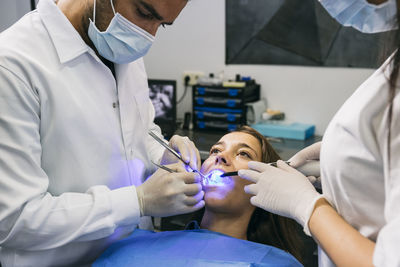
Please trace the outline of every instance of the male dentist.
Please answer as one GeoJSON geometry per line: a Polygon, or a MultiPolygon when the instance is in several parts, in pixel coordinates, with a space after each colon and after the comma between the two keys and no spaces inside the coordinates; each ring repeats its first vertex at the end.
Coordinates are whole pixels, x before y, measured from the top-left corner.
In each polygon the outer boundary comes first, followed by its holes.
{"type": "MultiPolygon", "coordinates": [[[[149,129],[160,133],[160,129],[153,122],[154,110],[149,97],[146,74],[142,58],[148,51],[160,26],[171,25],[186,4],[188,0],[57,0],[40,0],[37,10],[30,12],[15,24],[0,34],[0,261],[3,266],[77,266],[91,263],[110,243],[131,233],[138,225],[141,216],[167,216],[195,211],[204,206],[199,176],[176,165],[170,166],[179,172],[170,174],[162,170],[154,171],[151,161],[167,164],[172,163],[171,158],[148,134],[149,129]]],[[[193,143],[186,137],[174,136],[170,141],[170,146],[177,150],[193,169],[197,169],[201,159],[193,143]]]]}

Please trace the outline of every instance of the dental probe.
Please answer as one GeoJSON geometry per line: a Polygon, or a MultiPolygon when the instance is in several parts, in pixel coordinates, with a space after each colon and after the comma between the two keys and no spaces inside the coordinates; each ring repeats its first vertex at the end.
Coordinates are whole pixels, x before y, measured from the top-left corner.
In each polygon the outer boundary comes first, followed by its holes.
{"type": "Polygon", "coordinates": [[[163,140],[154,133],[152,131],[148,131],[148,134],[166,149],[182,162],[187,166],[194,172],[198,173],[200,176],[202,180],[207,178],[200,172],[201,171],[191,169],[188,163],[184,161],[182,157],[163,140]]]}
{"type": "MultiPolygon", "coordinates": [[[[306,176],[310,176],[319,177],[320,175],[320,162],[317,160],[308,160],[306,163],[296,169],[304,175],[306,176]]],[[[238,171],[233,171],[235,172],[227,172],[221,175],[220,177],[232,176],[236,176],[238,175],[238,171]]],[[[269,163],[267,164],[276,167],[276,162],[272,162],[274,163],[269,163]]],[[[290,164],[290,162],[286,161],[287,164],[290,164]]]]}

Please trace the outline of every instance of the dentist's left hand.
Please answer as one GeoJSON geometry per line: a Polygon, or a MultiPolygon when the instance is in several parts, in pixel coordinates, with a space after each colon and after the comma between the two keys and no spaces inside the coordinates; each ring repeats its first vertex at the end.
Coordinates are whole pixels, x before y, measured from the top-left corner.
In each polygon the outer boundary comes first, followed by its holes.
{"type": "MultiPolygon", "coordinates": [[[[169,146],[179,153],[192,170],[199,170],[201,165],[201,161],[200,154],[194,143],[187,137],[177,135],[173,135],[169,142],[169,146]]],[[[176,157],[166,150],[165,151],[161,160],[161,165],[166,165],[175,163],[179,160],[176,157]]]]}
{"type": "Polygon", "coordinates": [[[197,173],[186,171],[182,163],[171,164],[165,167],[167,167],[175,171],[175,172],[170,173],[160,168],[142,184],[136,188],[137,195],[140,208],[141,216],[149,216],[162,217],[188,213],[193,212],[204,207],[204,193],[200,184],[201,178],[197,173]]]}
{"type": "Polygon", "coordinates": [[[315,189],[308,179],[301,173],[281,160],[277,162],[277,168],[264,163],[252,161],[248,163],[249,170],[239,170],[239,176],[255,183],[244,187],[245,192],[253,195],[250,200],[252,204],[265,210],[276,214],[294,219],[303,226],[306,234],[310,235],[308,227],[308,222],[314,208],[316,201],[322,197],[315,189]]]}

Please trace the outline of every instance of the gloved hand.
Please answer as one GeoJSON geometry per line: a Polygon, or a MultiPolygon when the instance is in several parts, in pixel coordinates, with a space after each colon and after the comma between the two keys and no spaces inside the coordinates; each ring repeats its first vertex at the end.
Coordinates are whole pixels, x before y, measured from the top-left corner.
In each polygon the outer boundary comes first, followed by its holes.
{"type": "Polygon", "coordinates": [[[147,216],[164,217],[192,212],[202,208],[204,205],[204,194],[200,181],[200,177],[197,173],[191,172],[186,172],[182,163],[178,163],[167,166],[167,167],[178,172],[170,173],[160,168],[142,184],[136,188],[141,214],[141,216],[147,216]]]}
{"type": "MultiPolygon", "coordinates": [[[[305,148],[294,155],[293,157],[289,159],[290,165],[291,166],[295,168],[297,168],[303,165],[309,160],[319,160],[320,156],[321,144],[321,142],[317,142],[305,148]]],[[[314,176],[308,176],[309,181],[313,184],[313,186],[320,189],[321,187],[321,179],[320,175],[316,175],[314,176]]]]}
{"type": "Polygon", "coordinates": [[[289,159],[290,165],[291,166],[295,168],[296,168],[304,164],[308,160],[319,160],[320,158],[321,142],[317,142],[303,149],[297,153],[291,158],[289,159]]]}
{"type": "MultiPolygon", "coordinates": [[[[180,154],[185,162],[187,162],[192,170],[199,170],[201,165],[201,161],[200,154],[194,143],[187,137],[177,136],[179,135],[173,135],[169,142],[169,146],[171,147],[180,154]]],[[[178,162],[179,160],[166,149],[161,160],[161,165],[166,165],[178,162]]]]}
{"type": "Polygon", "coordinates": [[[304,232],[309,235],[308,221],[314,208],[316,201],[322,197],[315,189],[309,181],[304,175],[280,160],[275,167],[260,162],[250,161],[248,164],[250,170],[239,170],[239,176],[255,183],[245,186],[245,192],[253,195],[250,200],[253,205],[276,214],[294,219],[303,226],[304,232]]]}
{"type": "Polygon", "coordinates": [[[321,178],[320,176],[316,177],[317,176],[307,176],[308,179],[314,187],[318,189],[322,189],[321,178]]]}

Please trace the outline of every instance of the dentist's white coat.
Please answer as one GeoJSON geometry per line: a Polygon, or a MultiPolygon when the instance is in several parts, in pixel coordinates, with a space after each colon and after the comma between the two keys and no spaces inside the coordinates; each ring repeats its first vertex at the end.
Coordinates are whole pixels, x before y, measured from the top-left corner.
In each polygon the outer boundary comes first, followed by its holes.
{"type": "Polygon", "coordinates": [[[150,158],[158,162],[163,152],[160,146],[147,135],[147,129],[160,130],[153,124],[154,110],[148,96],[147,78],[142,59],[129,64],[116,66],[117,84],[110,71],[87,45],[52,0],[41,0],[37,10],[26,15],[12,27],[0,34],[0,244],[2,248],[0,259],[3,266],[41,266],[74,265],[91,262],[112,239],[116,239],[131,232],[139,222],[140,213],[134,185],[138,185],[150,174],[150,158]]]}

